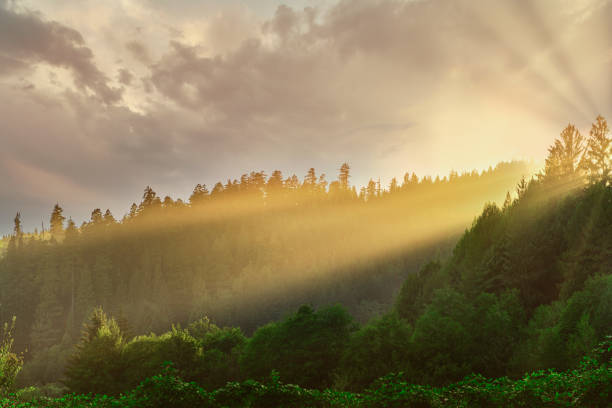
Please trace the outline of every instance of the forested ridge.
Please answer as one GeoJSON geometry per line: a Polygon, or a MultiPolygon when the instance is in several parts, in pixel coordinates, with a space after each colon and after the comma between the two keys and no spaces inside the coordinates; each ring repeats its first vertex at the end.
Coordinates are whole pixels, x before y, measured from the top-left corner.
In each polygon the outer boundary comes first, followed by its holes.
{"type": "MultiPolygon", "coordinates": [[[[173,312],[164,319],[187,322],[162,334],[133,336],[136,323],[113,298],[100,297],[100,283],[91,283],[94,312],[79,319],[87,321],[80,340],[64,371],[63,384],[77,394],[123,395],[105,400],[74,396],[72,402],[106,406],[236,406],[607,406],[612,396],[611,335],[612,319],[612,232],[611,142],[606,121],[598,116],[587,139],[569,124],[550,148],[545,167],[535,178],[520,180],[500,205],[488,202],[448,255],[432,253],[416,272],[400,275],[403,283],[391,309],[362,325],[343,305],[325,305],[378,290],[376,283],[406,270],[415,260],[402,254],[402,245],[418,243],[434,251],[441,236],[453,232],[458,219],[436,219],[463,205],[471,209],[472,201],[460,201],[465,192],[483,192],[486,188],[477,181],[488,175],[499,189],[502,183],[492,174],[516,165],[503,165],[478,177],[466,175],[435,183],[416,182],[411,193],[407,184],[368,196],[348,187],[348,168],[344,166],[336,186],[320,190],[321,199],[314,200],[300,189],[280,195],[276,203],[266,189],[254,190],[248,202],[228,198],[215,212],[193,210],[198,199],[190,199],[190,206],[165,204],[147,189],[142,204],[118,224],[95,211],[98,222],[51,231],[58,236],[48,241],[35,237],[20,241],[19,219],[2,264],[4,280],[19,257],[20,248],[36,248],[38,257],[49,265],[55,250],[64,263],[72,247],[90,254],[88,270],[102,263],[97,255],[106,246],[121,254],[140,253],[128,243],[137,241],[147,252],[162,242],[185,256],[197,253],[179,251],[197,241],[187,233],[184,241],[164,240],[172,230],[181,235],[196,227],[182,219],[183,212],[199,215],[210,228],[237,228],[234,237],[249,236],[253,254],[274,248],[272,255],[287,242],[303,247],[305,242],[320,243],[324,250],[333,242],[342,242],[332,250],[341,256],[314,258],[322,249],[305,254],[305,260],[317,259],[310,279],[337,271],[337,280],[324,279],[303,292],[285,293],[290,302],[270,295],[304,288],[304,283],[293,280],[262,294],[286,306],[305,300],[303,293],[327,293],[319,305],[294,306],[294,312],[259,327],[252,333],[222,320],[234,317],[204,318],[206,310],[180,304],[193,294],[155,292],[160,304],[173,312]],[[278,244],[245,234],[243,225],[253,223],[253,230],[277,221],[285,228],[271,227],[278,244]],[[313,216],[344,220],[316,234],[306,228],[313,216]],[[409,226],[427,238],[413,241],[395,231],[409,226]],[[384,244],[366,240],[366,235],[390,240],[391,250],[383,251],[384,244]],[[296,210],[310,221],[300,224],[290,215],[296,210]],[[346,262],[343,251],[354,254],[358,262],[346,262]],[[296,232],[309,231],[308,240],[296,239],[296,232]],[[244,205],[248,211],[221,210],[244,205]],[[154,218],[166,210],[168,218],[154,218]],[[364,241],[376,249],[368,253],[364,241]]],[[[53,310],[48,284],[40,286],[39,305],[31,305],[32,339],[43,332],[36,316],[43,310],[53,310]]],[[[219,278],[216,284],[174,286],[163,280],[164,291],[198,288],[218,302],[226,284],[219,278]]],[[[22,378],[38,379],[50,365],[42,357],[23,368],[22,378]]],[[[232,286],[232,295],[246,296],[255,283],[274,284],[259,272],[254,280],[242,279],[243,288],[232,286]]],[[[77,318],[65,313],[70,294],[66,289],[60,326],[77,318]]],[[[302,275],[312,265],[293,255],[295,266],[302,275]]],[[[37,351],[49,360],[53,342],[37,351]]],[[[50,324],[58,342],[69,337],[50,324]]],[[[120,286],[112,279],[106,284],[111,294],[120,286]]],[[[165,264],[186,259],[178,256],[170,261],[158,254],[165,264]]],[[[159,278],[153,273],[143,280],[150,284],[159,278]]],[[[205,205],[215,206],[212,192],[205,205]]],[[[241,258],[230,250],[227,258],[241,258]]]]}
{"type": "Polygon", "coordinates": [[[144,190],[143,200],[119,221],[108,211],[93,210],[90,220],[77,227],[57,204],[51,214],[49,231],[23,232],[19,213],[15,219],[15,231],[8,241],[6,254],[0,261],[0,322],[16,316],[15,347],[27,351],[26,360],[47,361],[39,370],[37,381],[56,380],[61,375],[63,364],[79,337],[82,324],[96,306],[129,322],[132,335],[167,331],[173,323],[186,324],[206,315],[219,325],[240,326],[246,333],[307,303],[317,306],[341,302],[362,321],[391,307],[392,297],[407,274],[437,252],[448,252],[460,233],[487,200],[500,200],[529,169],[525,162],[500,163],[495,169],[434,179],[407,174],[400,185],[394,179],[386,190],[373,180],[359,195],[350,183],[350,168],[343,164],[338,179],[329,184],[311,169],[303,181],[274,172],[269,178],[262,172],[254,172],[223,185],[219,183],[210,191],[198,184],[187,202],[160,197],[149,187],[144,190]],[[454,197],[451,207],[446,197],[454,197]]]}

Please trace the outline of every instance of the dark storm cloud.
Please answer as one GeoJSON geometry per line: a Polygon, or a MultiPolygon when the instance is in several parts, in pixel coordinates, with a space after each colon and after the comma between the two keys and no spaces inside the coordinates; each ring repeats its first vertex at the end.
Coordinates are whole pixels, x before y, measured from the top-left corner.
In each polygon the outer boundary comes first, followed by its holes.
{"type": "Polygon", "coordinates": [[[115,103],[121,100],[121,90],[110,87],[107,78],[97,67],[94,62],[93,53],[85,44],[84,39],[78,31],[53,21],[44,21],[39,14],[27,10],[19,11],[6,1],[0,4],[0,57],[3,63],[0,72],[8,73],[21,70],[34,64],[42,62],[55,66],[66,68],[72,72],[75,84],[81,88],[88,88],[106,103],[115,103]]]}

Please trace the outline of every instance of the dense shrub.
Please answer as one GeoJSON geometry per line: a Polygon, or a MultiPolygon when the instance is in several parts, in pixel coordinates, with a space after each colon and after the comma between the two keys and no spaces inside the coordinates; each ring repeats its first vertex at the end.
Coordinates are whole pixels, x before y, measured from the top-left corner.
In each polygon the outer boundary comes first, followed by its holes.
{"type": "Polygon", "coordinates": [[[272,370],[278,370],[283,381],[314,388],[323,388],[332,385],[333,373],[349,341],[350,335],[357,327],[345,309],[339,306],[333,306],[316,311],[308,306],[302,306],[297,312],[281,322],[269,324],[257,330],[247,343],[242,356],[241,363],[244,373],[248,378],[261,379],[266,378],[272,370]]]}

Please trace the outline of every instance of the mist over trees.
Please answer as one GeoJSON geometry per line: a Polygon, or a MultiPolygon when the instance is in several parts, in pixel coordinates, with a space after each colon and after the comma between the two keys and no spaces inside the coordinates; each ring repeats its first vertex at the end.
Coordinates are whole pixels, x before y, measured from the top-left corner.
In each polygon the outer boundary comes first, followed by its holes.
{"type": "Polygon", "coordinates": [[[528,180],[523,162],[503,163],[486,172],[458,174],[435,180],[407,174],[401,184],[394,179],[386,189],[373,179],[358,192],[350,183],[350,167],[343,163],[337,180],[328,183],[311,168],[303,181],[275,170],[270,177],[258,171],[210,189],[198,184],[187,203],[167,197],[162,199],[148,186],[140,203],[118,222],[109,211],[93,210],[91,220],[77,228],[57,204],[51,213],[51,231],[31,235],[22,231],[20,214],[0,264],[2,320],[15,314],[23,329],[15,332],[15,345],[32,351],[20,377],[24,384],[62,380],[71,391],[118,395],[163,372],[165,362],[170,362],[180,377],[210,391],[220,389],[229,381],[273,380],[315,389],[329,388],[360,392],[390,373],[396,373],[391,382],[445,386],[469,375],[518,378],[526,372],[542,369],[573,370],[610,332],[612,325],[612,189],[610,177],[611,142],[607,122],[599,116],[586,139],[570,124],[551,145],[543,171],[528,180]],[[487,203],[468,229],[458,236],[483,202],[487,203]]]}
{"type": "Polygon", "coordinates": [[[350,183],[350,166],[342,164],[337,180],[328,181],[310,168],[303,180],[274,171],[271,176],[257,171],[209,188],[198,183],[187,201],[158,196],[150,186],[144,190],[141,203],[133,204],[128,214],[118,220],[107,210],[93,209],[90,220],[78,226],[55,204],[50,217],[50,231],[22,232],[20,214],[15,218],[15,228],[0,263],[0,322],[18,316],[14,345],[19,350],[28,350],[27,360],[37,357],[47,366],[37,368],[47,380],[61,375],[61,369],[90,312],[99,306],[112,316],[124,316],[134,335],[168,330],[174,322],[186,324],[207,315],[219,325],[240,326],[246,333],[307,303],[319,305],[341,302],[362,322],[389,309],[402,280],[428,258],[446,252],[486,200],[500,200],[529,169],[525,162],[502,163],[484,172],[452,173],[447,177],[434,179],[407,173],[400,184],[394,178],[387,189],[372,181],[358,192],[350,183]]]}

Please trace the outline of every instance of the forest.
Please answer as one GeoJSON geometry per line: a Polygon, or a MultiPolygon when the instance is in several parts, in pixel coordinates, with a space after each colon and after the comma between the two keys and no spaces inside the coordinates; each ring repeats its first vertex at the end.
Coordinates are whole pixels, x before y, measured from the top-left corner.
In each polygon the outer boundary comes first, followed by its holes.
{"type": "Polygon", "coordinates": [[[0,345],[0,388],[5,396],[1,406],[204,407],[318,406],[322,407],[565,406],[606,407],[612,396],[612,140],[606,120],[599,115],[586,137],[569,124],[549,148],[544,168],[534,175],[526,162],[501,163],[488,170],[430,178],[409,174],[385,187],[373,179],[360,190],[350,184],[350,165],[342,164],[337,180],[328,183],[311,168],[304,179],[257,171],[212,187],[197,185],[188,200],[158,197],[151,187],[121,220],[97,208],[81,226],[66,218],[59,203],[52,211],[49,230],[22,232],[20,213],[15,217],[13,234],[4,239],[0,270],[0,321],[5,323],[0,345]]]}

